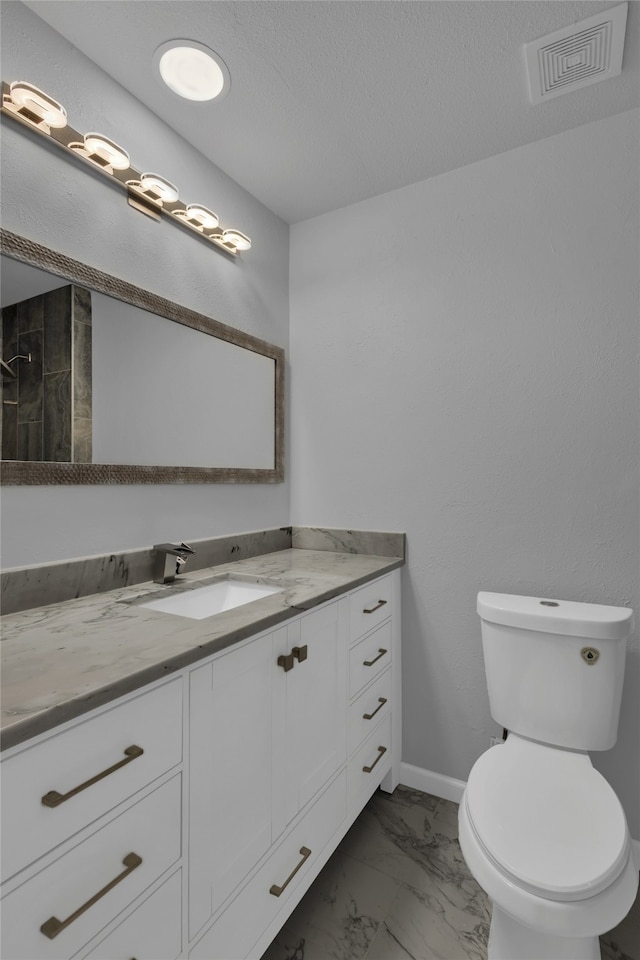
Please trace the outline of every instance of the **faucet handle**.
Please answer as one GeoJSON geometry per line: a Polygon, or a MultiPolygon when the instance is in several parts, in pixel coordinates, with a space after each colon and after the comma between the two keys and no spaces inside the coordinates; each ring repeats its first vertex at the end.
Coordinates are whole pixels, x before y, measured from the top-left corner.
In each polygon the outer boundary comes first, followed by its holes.
{"type": "Polygon", "coordinates": [[[175,554],[177,562],[176,567],[176,571],[178,571],[179,567],[185,564],[189,555],[194,555],[195,551],[187,544],[181,541],[181,545],[175,549],[175,554]]]}
{"type": "Polygon", "coordinates": [[[153,546],[154,551],[175,556],[187,555],[186,556],[195,554],[195,550],[185,543],[183,542],[179,545],[170,543],[156,544],[153,546]]]}

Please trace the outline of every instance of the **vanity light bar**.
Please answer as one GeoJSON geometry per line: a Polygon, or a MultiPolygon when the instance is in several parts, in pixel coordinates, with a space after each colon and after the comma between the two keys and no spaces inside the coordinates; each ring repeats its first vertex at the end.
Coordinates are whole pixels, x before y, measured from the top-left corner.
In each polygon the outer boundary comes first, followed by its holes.
{"type": "Polygon", "coordinates": [[[125,189],[131,206],[158,221],[163,213],[215,247],[235,256],[251,248],[251,240],[239,230],[221,227],[217,215],[200,204],[185,204],[180,200],[177,187],[156,173],[141,173],[132,166],[128,152],[104,135],[95,132],[82,134],[68,125],[66,109],[42,90],[27,82],[17,81],[9,84],[2,81],[1,113],[20,122],[106,175],[125,189]]]}

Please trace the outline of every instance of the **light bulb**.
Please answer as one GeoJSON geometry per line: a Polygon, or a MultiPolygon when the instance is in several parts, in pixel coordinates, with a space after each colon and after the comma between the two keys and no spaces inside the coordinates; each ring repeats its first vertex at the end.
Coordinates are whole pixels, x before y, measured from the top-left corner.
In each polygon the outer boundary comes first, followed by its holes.
{"type": "Polygon", "coordinates": [[[11,99],[18,109],[24,109],[38,117],[50,127],[55,128],[64,128],[67,124],[67,114],[64,107],[37,87],[26,82],[16,81],[10,84],[11,99]]]}
{"type": "Polygon", "coordinates": [[[227,229],[222,232],[222,242],[234,247],[237,251],[245,251],[251,249],[251,241],[249,237],[234,229],[227,229]]]}
{"type": "Polygon", "coordinates": [[[125,170],[130,167],[130,159],[128,153],[114,142],[100,134],[96,133],[87,133],[84,137],[84,147],[88,154],[97,156],[108,164],[114,169],[125,170]]]}
{"type": "Polygon", "coordinates": [[[160,176],[152,173],[143,173],[140,179],[140,189],[144,192],[150,192],[157,196],[162,202],[176,202],[179,198],[179,194],[176,186],[160,176]]]}
{"type": "Polygon", "coordinates": [[[190,204],[186,206],[185,214],[188,219],[197,221],[197,225],[204,229],[213,229],[217,227],[219,223],[217,215],[210,210],[198,204],[190,204]]]}

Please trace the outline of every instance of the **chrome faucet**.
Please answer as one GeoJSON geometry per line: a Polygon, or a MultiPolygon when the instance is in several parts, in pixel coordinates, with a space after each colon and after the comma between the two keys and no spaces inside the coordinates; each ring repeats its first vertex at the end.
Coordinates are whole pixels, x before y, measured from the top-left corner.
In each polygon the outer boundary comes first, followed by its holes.
{"type": "Polygon", "coordinates": [[[179,545],[168,543],[154,545],[155,556],[153,581],[159,583],[169,583],[174,581],[176,576],[180,573],[189,556],[195,554],[194,550],[188,545],[183,542],[179,545]]]}

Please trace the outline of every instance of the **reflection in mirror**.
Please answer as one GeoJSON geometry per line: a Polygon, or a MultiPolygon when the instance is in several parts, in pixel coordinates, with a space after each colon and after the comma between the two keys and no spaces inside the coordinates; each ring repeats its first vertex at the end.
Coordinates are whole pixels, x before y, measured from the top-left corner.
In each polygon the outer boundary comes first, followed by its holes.
{"type": "Polygon", "coordinates": [[[275,360],[217,339],[100,294],[93,294],[93,397],[95,408],[93,437],[94,463],[175,464],[274,469],[275,360]]]}
{"type": "Polygon", "coordinates": [[[62,281],[43,272],[3,257],[1,266],[2,396],[2,460],[17,460],[71,462],[92,462],[92,399],[91,296],[88,290],[62,281]]]}
{"type": "Polygon", "coordinates": [[[30,246],[30,261],[34,247],[64,263],[64,277],[20,260],[21,251],[0,257],[2,324],[2,453],[4,482],[186,482],[282,480],[284,351],[35,245],[2,231],[4,249],[8,237],[30,246]],[[68,282],[89,279],[94,283],[68,282]]]}

